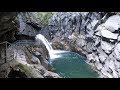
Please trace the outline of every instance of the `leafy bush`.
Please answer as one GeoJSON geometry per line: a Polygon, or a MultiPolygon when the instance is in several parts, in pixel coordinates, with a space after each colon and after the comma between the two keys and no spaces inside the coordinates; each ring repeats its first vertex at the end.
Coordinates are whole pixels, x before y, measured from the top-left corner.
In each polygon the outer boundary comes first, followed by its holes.
{"type": "Polygon", "coordinates": [[[53,13],[51,12],[37,12],[37,18],[40,19],[41,22],[46,25],[48,24],[50,17],[52,17],[53,13]]]}

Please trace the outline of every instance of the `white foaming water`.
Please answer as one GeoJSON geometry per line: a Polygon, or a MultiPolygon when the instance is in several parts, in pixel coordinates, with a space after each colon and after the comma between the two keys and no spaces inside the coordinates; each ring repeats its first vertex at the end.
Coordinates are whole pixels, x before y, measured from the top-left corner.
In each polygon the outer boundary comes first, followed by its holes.
{"type": "Polygon", "coordinates": [[[54,50],[50,44],[44,36],[40,34],[37,34],[39,35],[35,35],[37,36],[35,37],[38,42],[41,41],[43,42],[47,49],[49,53],[50,59],[51,60],[52,59],[53,61],[53,59],[61,57],[60,53],[61,55],[61,53],[65,53],[69,51],[59,50],[54,50]]]}
{"type": "Polygon", "coordinates": [[[51,50],[49,54],[50,55],[50,59],[53,59],[61,57],[61,54],[64,53],[68,52],[69,51],[59,50],[51,50]]]}
{"type": "Polygon", "coordinates": [[[36,40],[41,41],[44,43],[49,53],[50,50],[53,50],[52,46],[50,44],[44,36],[40,34],[39,34],[37,35],[36,36],[36,40]]]}

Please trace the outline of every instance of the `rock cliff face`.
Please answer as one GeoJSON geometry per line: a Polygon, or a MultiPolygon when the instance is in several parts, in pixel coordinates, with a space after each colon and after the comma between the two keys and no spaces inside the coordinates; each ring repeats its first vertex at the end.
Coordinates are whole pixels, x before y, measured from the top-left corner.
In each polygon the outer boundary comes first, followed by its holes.
{"type": "Polygon", "coordinates": [[[0,41],[5,41],[14,42],[15,40],[22,39],[32,39],[37,34],[38,34],[42,27],[42,26],[36,16],[34,12],[1,12],[0,15],[0,37],[1,37],[0,41]]]}
{"type": "Polygon", "coordinates": [[[42,43],[40,45],[36,45],[34,39],[36,35],[37,34],[39,33],[42,27],[42,24],[37,17],[35,12],[1,12],[0,15],[0,51],[0,77],[3,78],[60,78],[60,76],[52,71],[53,69],[53,67],[49,64],[48,59],[48,53],[45,47],[42,43]],[[4,42],[4,41],[8,41],[9,42],[4,42]]]}
{"type": "Polygon", "coordinates": [[[60,45],[64,49],[77,52],[82,54],[86,56],[87,58],[87,62],[95,68],[99,72],[102,77],[115,78],[116,78],[120,77],[120,34],[120,16],[118,12],[110,12],[108,13],[104,12],[98,13],[100,12],[55,12],[50,20],[49,25],[49,31],[51,32],[51,36],[54,38],[52,40],[54,48],[61,48],[56,46],[60,45]]]}
{"type": "Polygon", "coordinates": [[[11,42],[15,40],[15,39],[14,35],[16,30],[17,30],[17,24],[15,20],[16,16],[17,16],[17,12],[1,12],[0,15],[0,41],[7,41],[5,40],[10,41],[11,41],[11,42]]]}
{"type": "Polygon", "coordinates": [[[18,32],[17,33],[17,37],[18,35],[20,39],[20,35],[21,37],[25,36],[27,37],[27,36],[31,37],[31,38],[36,36],[36,34],[38,34],[42,27],[42,26],[36,16],[34,12],[26,12],[22,13],[19,13],[16,19],[19,24],[18,32]]]}
{"type": "Polygon", "coordinates": [[[100,73],[101,77],[115,78],[119,78],[120,76],[120,16],[118,12],[54,12],[52,17],[51,18],[47,27],[43,28],[43,26],[39,19],[37,18],[36,13],[37,12],[0,12],[0,42],[8,41],[12,44],[0,44],[0,77],[18,77],[47,78],[51,77],[52,78],[60,78],[60,76],[53,72],[51,72],[53,68],[52,67],[47,60],[47,55],[48,53],[44,45],[39,45],[39,46],[31,44],[22,45],[17,42],[19,40],[29,40],[34,41],[34,38],[36,34],[41,33],[48,39],[52,41],[53,48],[58,49],[63,49],[73,51],[79,53],[83,55],[87,58],[86,62],[91,65],[100,73]],[[7,61],[5,61],[5,56],[7,56],[7,61]],[[7,48],[7,54],[6,51],[6,46],[7,48]]]}

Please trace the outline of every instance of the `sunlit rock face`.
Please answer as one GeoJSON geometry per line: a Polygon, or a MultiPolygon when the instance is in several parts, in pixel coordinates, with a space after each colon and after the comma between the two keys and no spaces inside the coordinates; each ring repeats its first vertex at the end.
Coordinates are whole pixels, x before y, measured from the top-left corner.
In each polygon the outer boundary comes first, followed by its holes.
{"type": "Polygon", "coordinates": [[[117,30],[118,31],[120,27],[120,16],[118,15],[114,15],[110,17],[109,17],[107,21],[106,21],[104,25],[109,31],[114,32],[117,30]]]}
{"type": "Polygon", "coordinates": [[[42,27],[42,26],[39,19],[38,18],[35,13],[36,12],[23,12],[25,13],[21,12],[17,15],[17,17],[16,18],[19,26],[18,31],[16,34],[17,39],[34,39],[34,37],[38,34],[42,27]]]}
{"type": "Polygon", "coordinates": [[[66,42],[70,44],[67,44],[67,47],[75,47],[72,49],[64,47],[64,49],[78,52],[84,54],[88,59],[89,64],[96,68],[100,73],[103,77],[116,78],[120,77],[120,72],[119,67],[120,69],[119,56],[119,51],[120,31],[119,33],[120,27],[120,17],[119,13],[115,12],[103,13],[105,12],[100,13],[96,12],[55,12],[50,20],[49,25],[51,26],[48,30],[52,32],[50,33],[54,33],[50,35],[53,37],[53,41],[55,40],[54,38],[59,37],[62,44],[66,46],[66,42]]]}

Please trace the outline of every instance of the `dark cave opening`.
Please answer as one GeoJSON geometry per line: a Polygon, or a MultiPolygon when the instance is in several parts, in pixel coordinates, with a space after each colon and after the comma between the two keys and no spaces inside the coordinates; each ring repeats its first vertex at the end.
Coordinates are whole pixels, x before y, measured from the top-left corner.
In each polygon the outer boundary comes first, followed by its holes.
{"type": "Polygon", "coordinates": [[[27,76],[23,71],[22,73],[19,69],[19,71],[11,69],[10,73],[8,74],[8,78],[27,78],[27,76]]]}

